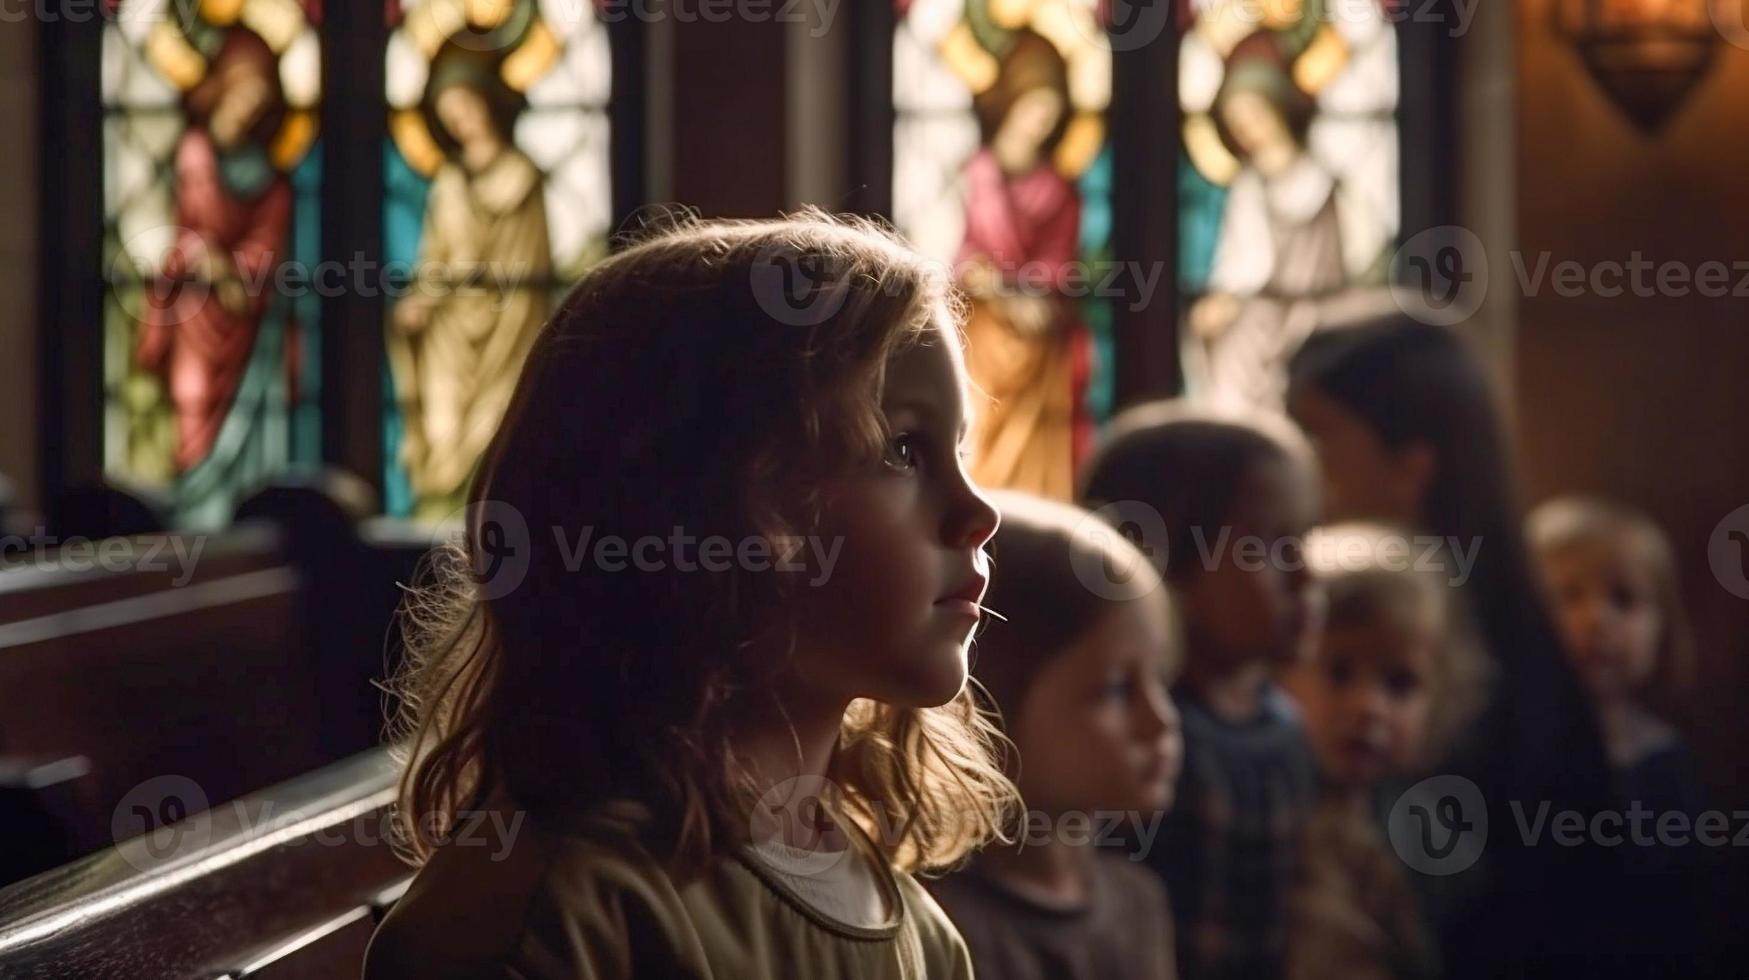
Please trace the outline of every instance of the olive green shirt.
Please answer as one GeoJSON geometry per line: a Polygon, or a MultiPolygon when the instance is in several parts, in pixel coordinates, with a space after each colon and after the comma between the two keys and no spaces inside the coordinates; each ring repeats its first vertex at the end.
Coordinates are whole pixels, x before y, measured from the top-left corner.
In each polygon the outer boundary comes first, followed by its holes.
{"type": "Polygon", "coordinates": [[[677,882],[639,841],[635,805],[626,804],[612,817],[505,820],[484,827],[516,827],[515,833],[481,833],[471,846],[462,835],[436,852],[376,932],[367,955],[363,980],[605,980],[609,978],[681,977],[714,980],[776,977],[967,980],[972,973],[964,941],[931,897],[910,876],[877,869],[894,915],[879,928],[860,927],[834,920],[801,899],[781,878],[747,855],[721,856],[691,880],[677,882]]]}

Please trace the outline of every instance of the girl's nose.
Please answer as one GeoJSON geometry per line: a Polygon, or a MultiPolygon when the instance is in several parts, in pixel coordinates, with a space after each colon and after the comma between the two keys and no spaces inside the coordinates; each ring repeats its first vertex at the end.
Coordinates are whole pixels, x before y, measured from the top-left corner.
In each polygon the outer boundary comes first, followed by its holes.
{"type": "Polygon", "coordinates": [[[1178,713],[1167,692],[1162,691],[1147,696],[1145,705],[1140,712],[1140,735],[1144,741],[1163,740],[1177,732],[1180,723],[1178,713]]]}
{"type": "Polygon", "coordinates": [[[1000,513],[993,503],[972,484],[962,477],[960,494],[950,519],[949,541],[957,547],[979,548],[986,544],[994,535],[1000,523],[1000,513]]]}

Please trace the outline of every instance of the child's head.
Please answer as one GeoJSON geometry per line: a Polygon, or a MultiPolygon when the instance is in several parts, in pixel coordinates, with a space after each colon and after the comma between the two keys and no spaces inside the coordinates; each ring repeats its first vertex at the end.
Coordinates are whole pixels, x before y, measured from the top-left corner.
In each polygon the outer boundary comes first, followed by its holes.
{"type": "Polygon", "coordinates": [[[987,624],[975,644],[974,676],[993,697],[1019,754],[1019,783],[1026,805],[1050,813],[1078,810],[1156,810],[1169,804],[1183,749],[1168,686],[1179,667],[1179,643],[1167,594],[1151,564],[1132,545],[1090,512],[1010,492],[998,497],[1004,521],[992,545],[994,575],[987,605],[1003,619],[987,624]]]}
{"type": "Polygon", "coordinates": [[[1534,511],[1528,523],[1530,540],[1539,558],[1557,621],[1574,668],[1593,696],[1603,701],[1648,700],[1662,704],[1677,697],[1694,667],[1694,651],[1669,542],[1659,528],[1645,515],[1617,503],[1593,498],[1567,497],[1548,501],[1534,511]]]}
{"type": "Polygon", "coordinates": [[[1466,603],[1491,654],[1504,659],[1556,648],[1555,629],[1541,604],[1524,601],[1537,590],[1522,538],[1522,517],[1510,464],[1511,450],[1484,366],[1455,332],[1400,316],[1312,335],[1292,359],[1289,410],[1315,446],[1323,473],[1327,521],[1369,520],[1386,522],[1445,539],[1451,547],[1474,551],[1473,569],[1465,585],[1466,603]]]}
{"type": "Polygon", "coordinates": [[[1260,661],[1285,662],[1298,657],[1315,610],[1315,598],[1301,553],[1302,538],[1316,518],[1318,502],[1308,454],[1290,424],[1271,416],[1216,416],[1174,403],[1157,403],[1128,410],[1114,421],[1109,439],[1090,463],[1082,500],[1123,523],[1154,523],[1154,528],[1141,527],[1143,542],[1182,604],[1190,657],[1202,660],[1193,667],[1235,667],[1260,661]]]}
{"type": "Polygon", "coordinates": [[[1373,520],[1442,533],[1463,532],[1464,510],[1512,511],[1505,438],[1484,369],[1452,331],[1396,317],[1313,335],[1292,359],[1289,409],[1310,438],[1322,463],[1327,521],[1373,520]]]}
{"type": "Polygon", "coordinates": [[[1405,556],[1414,556],[1406,534],[1376,525],[1340,525],[1315,531],[1306,545],[1311,563],[1324,587],[1327,600],[1325,620],[1311,658],[1285,672],[1282,683],[1301,705],[1309,742],[1326,778],[1340,787],[1363,788],[1432,760],[1434,743],[1444,744],[1480,702],[1480,659],[1450,608],[1450,595],[1430,573],[1413,570],[1405,556]]]}
{"type": "Polygon", "coordinates": [[[899,864],[949,862],[968,846],[980,813],[993,825],[1009,789],[991,753],[990,734],[963,686],[975,603],[982,590],[996,513],[966,480],[957,449],[966,423],[955,313],[945,280],[890,236],[871,226],[812,214],[785,220],[683,223],[606,259],[579,283],[534,344],[508,411],[475,479],[461,565],[443,589],[416,594],[403,689],[413,762],[403,785],[403,818],[436,822],[496,791],[533,810],[628,795],[650,801],[683,856],[699,858],[744,834],[754,779],[734,754],[735,735],[753,718],[843,716],[834,778],[858,819],[881,807],[899,830],[880,841],[899,864]]]}

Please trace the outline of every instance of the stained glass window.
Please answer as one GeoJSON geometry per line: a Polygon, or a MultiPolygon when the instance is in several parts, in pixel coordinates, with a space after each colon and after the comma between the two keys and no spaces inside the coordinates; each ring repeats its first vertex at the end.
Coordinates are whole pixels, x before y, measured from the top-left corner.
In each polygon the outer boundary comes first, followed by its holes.
{"type": "Polygon", "coordinates": [[[1096,0],[895,0],[893,178],[893,218],[919,249],[950,267],[973,303],[967,325],[968,369],[985,398],[976,407],[971,466],[980,484],[1024,489],[1061,499],[1072,496],[1075,463],[1090,446],[1094,422],[1109,406],[1111,307],[1088,286],[1110,255],[1112,200],[1106,114],[1111,98],[1111,48],[1096,0]]]}
{"type": "Polygon", "coordinates": [[[1186,387],[1192,396],[1244,405],[1279,405],[1283,396],[1285,362],[1313,329],[1389,304],[1385,286],[1400,222],[1397,13],[1393,0],[1182,0],[1179,95],[1184,120],[1179,178],[1181,295],[1186,299],[1181,335],[1186,387]]]}
{"type": "Polygon", "coordinates": [[[313,294],[283,287],[278,271],[294,260],[310,269],[317,261],[321,169],[316,120],[322,88],[318,0],[204,0],[198,3],[124,0],[106,12],[102,56],[106,298],[104,318],[105,470],[112,479],[164,489],[173,498],[179,523],[208,526],[227,520],[237,495],[281,468],[318,457],[318,308],[313,294]]]}
{"type": "Polygon", "coordinates": [[[612,216],[609,111],[611,64],[608,31],[591,4],[521,0],[389,0],[386,84],[390,138],[386,147],[384,233],[387,268],[409,270],[391,303],[386,327],[385,482],[389,512],[438,519],[462,507],[471,473],[506,408],[520,365],[540,325],[565,287],[604,254],[612,216]]]}

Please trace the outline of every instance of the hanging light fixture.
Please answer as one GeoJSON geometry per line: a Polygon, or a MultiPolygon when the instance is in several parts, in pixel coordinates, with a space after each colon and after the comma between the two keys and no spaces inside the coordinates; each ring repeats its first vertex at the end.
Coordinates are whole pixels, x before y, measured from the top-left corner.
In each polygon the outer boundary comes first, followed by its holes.
{"type": "Polygon", "coordinates": [[[1652,132],[1662,127],[1712,65],[1720,37],[1707,0],[1555,0],[1557,32],[1572,41],[1590,73],[1619,109],[1645,131],[1652,132]]]}

